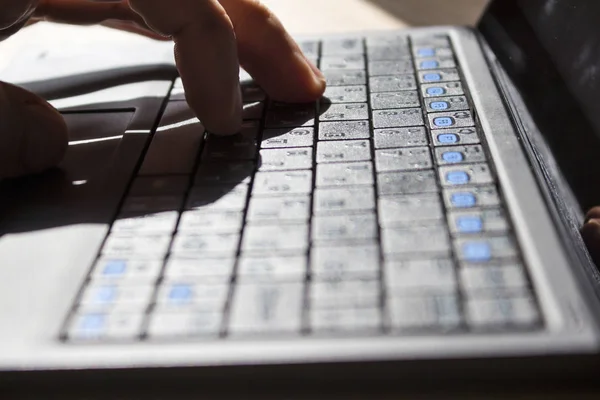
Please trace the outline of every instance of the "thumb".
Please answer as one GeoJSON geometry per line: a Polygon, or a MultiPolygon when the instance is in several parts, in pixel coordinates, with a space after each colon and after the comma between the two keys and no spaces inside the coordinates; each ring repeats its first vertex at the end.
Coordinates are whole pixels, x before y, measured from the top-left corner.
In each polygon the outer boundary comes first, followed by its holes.
{"type": "Polygon", "coordinates": [[[27,174],[37,173],[56,165],[61,161],[66,151],[68,143],[67,127],[61,115],[43,99],[18,87],[0,81],[0,179],[15,177],[27,174]]]}

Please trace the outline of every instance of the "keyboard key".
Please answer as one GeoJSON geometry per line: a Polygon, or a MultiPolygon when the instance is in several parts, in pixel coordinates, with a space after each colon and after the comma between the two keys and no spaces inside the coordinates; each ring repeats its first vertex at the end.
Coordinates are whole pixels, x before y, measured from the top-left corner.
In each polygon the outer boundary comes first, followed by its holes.
{"type": "Polygon", "coordinates": [[[79,303],[78,308],[80,310],[99,312],[139,312],[143,311],[149,306],[154,290],[154,283],[150,282],[146,284],[134,283],[132,285],[124,284],[115,284],[96,282],[92,282],[87,286],[79,303]]]}
{"type": "Polygon", "coordinates": [[[364,185],[374,185],[373,168],[371,162],[354,162],[352,163],[319,164],[317,167],[317,171],[316,184],[317,188],[328,187],[336,187],[364,185]]]}
{"type": "Polygon", "coordinates": [[[379,278],[379,274],[380,254],[378,245],[372,244],[366,245],[341,246],[331,247],[313,247],[311,253],[311,275],[313,281],[343,281],[367,279],[375,280],[379,278]]]}
{"type": "Polygon", "coordinates": [[[130,234],[138,233],[143,234],[169,234],[175,231],[179,215],[178,211],[169,211],[165,212],[155,213],[143,215],[122,215],[117,218],[111,229],[112,232],[130,234]]]}
{"type": "Polygon", "coordinates": [[[129,196],[180,196],[185,194],[189,185],[189,176],[147,176],[145,177],[139,177],[135,179],[129,192],[129,196]]]}
{"type": "Polygon", "coordinates": [[[311,202],[309,196],[279,196],[275,197],[253,197],[250,202],[247,218],[250,222],[272,223],[291,222],[295,222],[302,223],[308,221],[310,214],[310,210],[311,202]]]}
{"type": "Polygon", "coordinates": [[[389,195],[403,195],[425,193],[434,193],[438,192],[438,188],[434,171],[416,171],[412,172],[395,172],[378,174],[378,190],[380,196],[389,195]]]}
{"type": "Polygon", "coordinates": [[[237,185],[223,185],[217,186],[195,187],[191,190],[186,206],[186,210],[201,210],[206,212],[221,211],[243,211],[245,207],[248,194],[248,185],[243,184],[237,185]]]}
{"type": "Polygon", "coordinates": [[[140,284],[151,283],[157,280],[161,272],[163,264],[163,260],[142,260],[121,258],[108,258],[104,257],[96,262],[92,275],[92,280],[99,282],[121,283],[126,282],[135,282],[140,284]]]}
{"type": "Polygon", "coordinates": [[[460,270],[460,277],[464,290],[470,293],[482,292],[486,293],[494,289],[502,289],[519,291],[526,291],[528,284],[523,267],[518,261],[498,261],[490,265],[481,266],[473,265],[465,265],[460,270]]]}
{"type": "Polygon", "coordinates": [[[262,139],[261,148],[265,149],[270,148],[310,147],[314,144],[314,128],[305,127],[307,128],[268,129],[263,131],[263,135],[262,139]]]}
{"type": "Polygon", "coordinates": [[[400,75],[382,76],[372,77],[369,79],[371,92],[375,93],[378,92],[396,92],[406,90],[417,90],[417,84],[413,74],[407,74],[405,75],[400,75]]]}
{"type": "Polygon", "coordinates": [[[215,233],[238,233],[241,231],[244,217],[242,212],[236,211],[214,211],[194,210],[192,211],[187,211],[182,214],[178,230],[179,232],[208,234],[215,233]]]}
{"type": "Polygon", "coordinates": [[[237,184],[242,183],[250,184],[250,178],[256,168],[254,162],[250,161],[241,161],[239,162],[213,163],[201,163],[198,169],[195,180],[195,185],[203,186],[210,185],[237,184]]]}
{"type": "Polygon", "coordinates": [[[371,94],[371,106],[373,110],[408,108],[420,107],[420,102],[418,92],[414,91],[410,91],[395,92],[383,92],[371,94]]]}
{"type": "Polygon", "coordinates": [[[175,175],[180,174],[184,175],[192,173],[205,135],[205,129],[185,101],[176,101],[168,103],[159,125],[144,158],[139,175],[175,175]]]}
{"type": "Polygon", "coordinates": [[[376,129],[374,133],[374,141],[376,149],[411,147],[424,146],[428,145],[427,134],[424,127],[412,127],[410,128],[400,128],[376,129]]]}
{"type": "Polygon", "coordinates": [[[326,308],[341,309],[372,308],[377,308],[380,304],[380,284],[379,280],[355,280],[351,281],[330,281],[312,282],[310,285],[310,307],[313,309],[322,309],[326,308]]]}
{"type": "Polygon", "coordinates": [[[162,259],[167,253],[171,240],[171,234],[142,235],[132,234],[116,234],[112,233],[107,239],[102,250],[102,254],[109,257],[121,257],[130,258],[136,256],[152,259],[162,259]]]}
{"type": "Polygon", "coordinates": [[[446,57],[453,57],[453,53],[451,49],[447,47],[441,47],[419,46],[414,47],[414,54],[416,58],[420,58],[441,57],[439,58],[446,57]]]}
{"type": "Polygon", "coordinates": [[[465,127],[467,128],[444,129],[432,130],[431,133],[433,142],[435,146],[462,145],[476,144],[480,143],[480,141],[476,128],[472,127],[465,127]]]}
{"type": "Polygon", "coordinates": [[[259,171],[279,171],[292,170],[309,169],[312,167],[313,159],[313,148],[294,148],[292,149],[269,149],[261,150],[260,154],[259,171]]]}
{"type": "Polygon", "coordinates": [[[319,41],[313,40],[315,41],[299,41],[298,44],[300,48],[306,57],[313,58],[318,58],[320,54],[320,45],[319,41]]]}
{"type": "Polygon", "coordinates": [[[408,38],[405,36],[401,36],[385,33],[387,34],[379,35],[375,34],[368,37],[366,39],[367,48],[376,47],[388,47],[392,46],[408,48],[408,38]]]}
{"type": "Polygon", "coordinates": [[[323,72],[329,87],[338,86],[362,85],[366,85],[367,79],[365,70],[329,70],[323,72]]]}
{"type": "Polygon", "coordinates": [[[508,297],[498,296],[494,298],[471,298],[467,303],[467,318],[469,325],[474,328],[515,327],[530,327],[539,323],[540,317],[535,302],[531,296],[508,297]]]}
{"type": "Polygon", "coordinates": [[[419,82],[423,83],[444,82],[455,81],[459,81],[460,77],[458,71],[455,69],[440,69],[436,70],[421,71],[418,75],[419,77],[419,82]]]}
{"type": "Polygon", "coordinates": [[[463,146],[441,147],[435,149],[435,152],[438,165],[456,164],[465,163],[480,163],[486,161],[486,157],[484,152],[482,146],[478,145],[472,146],[463,146]]]}
{"type": "Polygon", "coordinates": [[[375,333],[380,331],[382,322],[381,313],[377,306],[372,308],[329,309],[312,310],[310,313],[310,322],[312,333],[342,332],[347,333],[357,333],[361,332],[370,333],[375,333]]]}
{"type": "Polygon", "coordinates": [[[183,206],[183,196],[157,196],[153,197],[145,196],[139,197],[127,197],[122,207],[122,214],[132,214],[136,215],[172,211],[177,211],[183,206]]]}
{"type": "Polygon", "coordinates": [[[429,123],[431,129],[460,128],[474,126],[474,122],[470,111],[455,111],[457,112],[443,113],[434,113],[428,115],[429,123]]]}
{"type": "Polygon", "coordinates": [[[441,82],[439,83],[429,83],[421,85],[422,95],[426,98],[444,96],[456,96],[465,94],[461,82],[441,82]]]}
{"type": "Polygon", "coordinates": [[[366,121],[330,122],[324,122],[319,125],[319,140],[339,140],[362,139],[367,139],[371,137],[369,121],[365,120],[366,121]]]}
{"type": "Polygon", "coordinates": [[[486,263],[497,258],[509,258],[517,256],[517,250],[512,239],[506,236],[497,236],[499,237],[463,238],[456,239],[454,244],[459,260],[471,263],[486,263]]]}
{"type": "Polygon", "coordinates": [[[378,237],[377,223],[374,214],[366,214],[364,215],[332,216],[317,216],[313,218],[313,223],[312,228],[313,232],[312,237],[313,241],[318,243],[321,242],[325,243],[330,242],[341,242],[359,240],[373,239],[378,237]]]}
{"type": "Polygon", "coordinates": [[[307,194],[311,193],[312,187],[312,171],[281,171],[279,172],[260,172],[255,175],[254,184],[252,191],[253,196],[265,195],[270,196],[276,195],[303,194],[307,194]]]}
{"type": "Polygon", "coordinates": [[[109,314],[105,313],[89,312],[77,313],[72,319],[72,323],[68,332],[68,338],[73,341],[104,340],[130,340],[137,339],[141,334],[141,330],[144,317],[144,313],[140,312],[132,313],[113,313],[109,314]]]}
{"type": "Polygon", "coordinates": [[[428,113],[446,111],[456,111],[469,110],[469,103],[465,96],[450,96],[452,97],[434,98],[430,98],[425,102],[428,113]]]}
{"type": "Polygon", "coordinates": [[[451,243],[445,226],[442,225],[437,227],[422,227],[400,228],[386,228],[382,230],[382,243],[384,252],[386,256],[399,255],[406,255],[410,254],[419,255],[431,254],[431,256],[444,256],[449,254],[451,249],[451,243]]]}
{"type": "Polygon", "coordinates": [[[503,212],[499,209],[487,209],[489,210],[454,212],[450,213],[448,219],[451,232],[455,234],[472,234],[496,232],[506,232],[509,228],[508,223],[503,212]]]}
{"type": "Polygon", "coordinates": [[[283,282],[304,282],[307,274],[307,261],[306,256],[283,257],[279,256],[266,256],[262,257],[245,257],[241,258],[238,270],[238,282],[247,283],[257,283],[262,282],[266,283],[283,282]]]}
{"type": "Polygon", "coordinates": [[[231,314],[228,331],[230,335],[247,334],[288,333],[300,334],[302,326],[302,317],[304,284],[300,283],[278,283],[274,284],[241,284],[236,286],[233,296],[231,314]]]}
{"type": "Polygon", "coordinates": [[[307,104],[298,104],[272,103],[266,117],[265,124],[265,128],[285,128],[306,127],[313,126],[316,113],[316,109],[315,104],[311,103],[307,104]]]}
{"type": "Polygon", "coordinates": [[[477,185],[492,184],[494,181],[489,168],[486,164],[472,164],[474,165],[454,166],[448,166],[440,167],[439,172],[440,178],[443,186],[447,187],[460,186],[470,184],[477,185]]]}
{"type": "Polygon", "coordinates": [[[424,35],[418,34],[411,37],[413,46],[430,47],[439,47],[441,48],[450,47],[450,42],[448,36],[443,34],[428,34],[424,35]]]}
{"type": "Polygon", "coordinates": [[[316,189],[314,196],[314,209],[313,211],[315,215],[326,215],[338,213],[347,213],[357,211],[367,211],[375,209],[375,200],[374,189],[371,187],[364,187],[354,189],[342,188],[316,189]]]}
{"type": "Polygon", "coordinates": [[[364,49],[363,40],[360,38],[349,38],[345,39],[330,39],[323,41],[322,46],[322,53],[324,59],[328,56],[351,55],[357,55],[364,54],[364,49]]]}
{"type": "Polygon", "coordinates": [[[387,284],[387,291],[389,295],[406,295],[410,293],[414,295],[425,290],[437,289],[450,292],[457,289],[457,280],[453,261],[450,259],[430,259],[426,260],[418,260],[390,261],[385,263],[385,277],[387,284]]]}
{"type": "Polygon", "coordinates": [[[257,141],[259,130],[258,126],[251,126],[242,129],[241,133],[231,136],[220,136],[212,135],[208,137],[202,156],[202,162],[213,161],[221,161],[255,160],[258,148],[257,141]]]}
{"type": "Polygon", "coordinates": [[[377,110],[373,111],[373,126],[376,128],[394,128],[416,126],[424,125],[422,110],[418,108],[409,108],[407,109],[385,110],[377,110]]]}
{"type": "Polygon", "coordinates": [[[252,225],[247,226],[243,237],[242,248],[243,252],[265,252],[272,254],[275,252],[290,252],[296,254],[308,250],[308,227],[305,223],[297,225],[280,225],[274,226],[252,225]]]}
{"type": "Polygon", "coordinates": [[[463,188],[444,190],[444,197],[446,206],[451,209],[465,209],[479,207],[493,207],[501,205],[497,190],[492,186],[488,186],[486,187],[463,188]]]}
{"type": "Polygon", "coordinates": [[[168,339],[186,337],[192,338],[197,337],[217,337],[221,328],[222,314],[219,312],[154,312],[151,317],[147,333],[149,339],[168,339]]]}
{"type": "Polygon", "coordinates": [[[367,91],[366,86],[362,85],[357,86],[336,86],[328,87],[325,92],[323,101],[326,103],[362,103],[367,102],[367,91]]]}
{"type": "Polygon", "coordinates": [[[441,69],[456,68],[456,64],[454,59],[450,57],[440,57],[436,58],[428,58],[420,59],[417,63],[417,70],[430,70],[441,69]]]}
{"type": "Polygon", "coordinates": [[[235,255],[238,249],[239,239],[239,233],[217,234],[198,234],[181,232],[177,234],[173,242],[171,253],[176,256],[189,257],[231,257],[235,255]]]}
{"type": "Polygon", "coordinates": [[[319,142],[317,146],[317,155],[316,157],[317,163],[341,162],[364,161],[369,161],[371,158],[371,152],[369,140],[349,140],[347,141],[329,141],[319,142]]]}
{"type": "Polygon", "coordinates": [[[441,293],[415,297],[393,297],[389,301],[392,329],[398,331],[419,329],[452,330],[460,327],[462,320],[458,299],[455,295],[441,293]]]}
{"type": "Polygon", "coordinates": [[[375,158],[376,170],[379,172],[386,172],[410,170],[427,169],[432,168],[433,164],[430,151],[428,147],[415,147],[417,148],[391,149],[376,150],[375,158]]]}
{"type": "Polygon", "coordinates": [[[369,109],[367,103],[357,103],[355,104],[335,104],[329,105],[327,109],[322,112],[319,117],[319,121],[338,121],[361,120],[365,120],[369,118],[369,109]]]}
{"type": "Polygon", "coordinates": [[[196,258],[170,257],[166,265],[164,275],[166,281],[176,281],[184,279],[188,279],[200,282],[222,283],[221,284],[229,283],[234,270],[235,258],[210,258],[202,257],[196,258]]]}
{"type": "Polygon", "coordinates": [[[229,290],[229,284],[201,283],[195,279],[185,278],[176,278],[165,282],[159,287],[157,295],[155,309],[158,311],[172,311],[179,312],[184,311],[207,312],[220,312],[224,308],[229,290]]]}
{"type": "Polygon", "coordinates": [[[328,56],[321,58],[320,63],[320,69],[324,71],[329,70],[358,70],[365,69],[366,65],[364,57],[362,54],[350,54],[352,55],[340,56],[328,56]]]}
{"type": "Polygon", "coordinates": [[[373,47],[368,49],[368,57],[369,61],[386,61],[403,60],[411,59],[410,52],[407,47],[403,46],[383,46],[379,47],[373,47]]]}
{"type": "Polygon", "coordinates": [[[384,61],[371,61],[369,64],[369,72],[370,76],[385,76],[394,75],[411,74],[414,70],[412,62],[409,58],[404,60],[384,61]]]}
{"type": "Polygon", "coordinates": [[[404,227],[414,225],[427,225],[440,226],[443,222],[444,215],[441,202],[437,194],[421,194],[417,196],[385,196],[379,197],[379,211],[380,225],[385,228],[400,227],[404,227]]]}

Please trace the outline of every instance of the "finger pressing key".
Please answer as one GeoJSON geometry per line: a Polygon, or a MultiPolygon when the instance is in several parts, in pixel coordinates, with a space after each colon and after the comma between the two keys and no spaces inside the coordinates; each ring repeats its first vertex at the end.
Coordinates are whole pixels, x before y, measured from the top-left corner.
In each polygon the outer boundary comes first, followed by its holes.
{"type": "Polygon", "coordinates": [[[231,21],[226,12],[217,0],[131,0],[130,4],[133,10],[139,13],[150,27],[161,34],[172,37],[175,43],[175,56],[178,68],[186,90],[186,100],[208,130],[217,134],[234,134],[240,130],[242,119],[242,102],[239,81],[239,64],[236,46],[236,40],[231,21]]]}

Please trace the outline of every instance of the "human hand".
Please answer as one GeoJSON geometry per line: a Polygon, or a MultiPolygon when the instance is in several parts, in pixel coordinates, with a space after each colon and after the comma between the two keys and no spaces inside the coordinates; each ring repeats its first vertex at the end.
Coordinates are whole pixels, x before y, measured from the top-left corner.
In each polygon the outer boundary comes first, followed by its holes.
{"type": "MultiPolygon", "coordinates": [[[[240,130],[242,106],[238,75],[240,64],[246,69],[274,100],[289,102],[308,102],[318,99],[325,90],[325,78],[305,57],[278,20],[268,9],[255,0],[0,0],[0,40],[7,38],[28,24],[41,20],[78,24],[99,24],[156,38],[171,39],[175,42],[175,58],[185,88],[188,103],[210,132],[217,134],[233,134],[240,130]]],[[[59,163],[67,148],[67,128],[59,113],[41,98],[15,86],[0,82],[0,179],[39,172],[59,163]]]]}

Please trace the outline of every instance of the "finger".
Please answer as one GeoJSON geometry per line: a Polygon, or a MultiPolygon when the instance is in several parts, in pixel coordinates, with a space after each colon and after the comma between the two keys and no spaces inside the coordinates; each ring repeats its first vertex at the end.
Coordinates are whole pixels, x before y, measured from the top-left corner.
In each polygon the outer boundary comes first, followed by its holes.
{"type": "Polygon", "coordinates": [[[592,219],[596,219],[600,220],[600,206],[597,206],[588,211],[587,215],[586,213],[585,221],[587,222],[592,219]]]}
{"type": "Polygon", "coordinates": [[[325,89],[325,78],[314,65],[307,60],[297,44],[286,31],[276,16],[257,0],[219,0],[227,12],[233,23],[238,43],[239,57],[242,65],[267,92],[275,100],[290,102],[305,102],[314,101],[322,95],[325,89]]]}
{"type": "Polygon", "coordinates": [[[239,79],[239,63],[237,55],[236,42],[231,22],[222,6],[215,0],[131,0],[130,5],[137,12],[142,15],[149,26],[158,33],[172,37],[175,43],[175,56],[178,68],[186,90],[186,99],[198,117],[209,131],[219,134],[232,134],[240,131],[242,106],[239,79]]]}
{"type": "Polygon", "coordinates": [[[111,28],[136,34],[147,37],[152,39],[165,41],[171,39],[158,34],[147,28],[139,26],[138,24],[133,22],[127,21],[110,20],[105,22],[100,25],[111,28]]]}
{"type": "Polygon", "coordinates": [[[592,258],[596,264],[600,266],[600,219],[591,219],[582,227],[581,231],[582,237],[585,243],[592,258]]]}
{"type": "Polygon", "coordinates": [[[144,26],[146,26],[142,18],[130,8],[127,1],[107,2],[93,2],[86,0],[40,0],[39,4],[34,14],[36,18],[42,19],[47,21],[72,24],[87,25],[98,24],[109,20],[132,21],[144,26]]]}
{"type": "Polygon", "coordinates": [[[45,101],[35,95],[15,86],[0,82],[0,135],[0,179],[40,172],[59,163],[65,154],[68,142],[66,125],[60,114],[45,101]]]}

